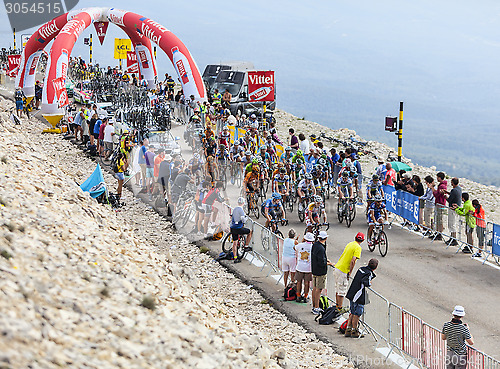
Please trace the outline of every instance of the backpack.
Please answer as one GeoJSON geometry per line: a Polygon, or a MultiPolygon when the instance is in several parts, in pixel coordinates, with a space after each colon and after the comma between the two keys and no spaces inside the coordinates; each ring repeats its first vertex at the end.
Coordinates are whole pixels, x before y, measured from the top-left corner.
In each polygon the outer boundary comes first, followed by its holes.
{"type": "Polygon", "coordinates": [[[329,301],[327,296],[321,295],[319,301],[319,308],[324,311],[328,308],[329,308],[329,301]]]}
{"type": "Polygon", "coordinates": [[[345,334],[346,328],[347,328],[348,320],[346,320],[340,325],[339,329],[339,333],[344,334],[345,334]]]}
{"type": "Polygon", "coordinates": [[[285,288],[284,293],[284,300],[287,301],[292,301],[296,300],[297,294],[296,286],[292,284],[285,288]]]}
{"type": "Polygon", "coordinates": [[[316,321],[321,325],[328,325],[333,324],[334,321],[338,319],[341,315],[338,311],[335,306],[333,306],[328,308],[320,314],[316,316],[315,321],[316,321]]]}

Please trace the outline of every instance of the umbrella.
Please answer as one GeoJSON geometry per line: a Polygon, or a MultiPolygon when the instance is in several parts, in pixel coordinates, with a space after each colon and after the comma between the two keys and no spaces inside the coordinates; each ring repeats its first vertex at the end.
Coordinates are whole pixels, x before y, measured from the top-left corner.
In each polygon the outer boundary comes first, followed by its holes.
{"type": "Polygon", "coordinates": [[[398,172],[401,170],[403,170],[407,172],[410,171],[412,171],[412,168],[408,165],[404,163],[397,161],[392,161],[390,163],[393,169],[397,172],[398,172]]]}

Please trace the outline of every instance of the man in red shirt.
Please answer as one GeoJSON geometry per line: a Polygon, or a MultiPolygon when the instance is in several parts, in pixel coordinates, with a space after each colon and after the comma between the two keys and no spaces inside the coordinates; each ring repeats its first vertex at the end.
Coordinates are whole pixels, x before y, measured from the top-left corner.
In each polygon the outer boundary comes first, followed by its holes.
{"type": "Polygon", "coordinates": [[[391,164],[387,162],[386,167],[387,170],[385,178],[383,182],[384,185],[394,186],[394,184],[396,180],[396,171],[393,169],[391,164]]]}
{"type": "MultiPolygon", "coordinates": [[[[433,191],[436,207],[435,211],[436,225],[436,230],[441,233],[443,232],[443,216],[447,209],[445,193],[447,192],[447,181],[444,179],[446,175],[442,172],[437,173],[437,180],[439,184],[436,190],[433,191]]],[[[441,234],[438,234],[434,239],[437,240],[442,240],[441,234]]]]}
{"type": "Polygon", "coordinates": [[[159,168],[161,163],[164,159],[165,157],[165,153],[163,149],[159,149],[158,151],[158,155],[155,157],[154,162],[154,172],[155,184],[158,180],[159,174],[159,168]]]}

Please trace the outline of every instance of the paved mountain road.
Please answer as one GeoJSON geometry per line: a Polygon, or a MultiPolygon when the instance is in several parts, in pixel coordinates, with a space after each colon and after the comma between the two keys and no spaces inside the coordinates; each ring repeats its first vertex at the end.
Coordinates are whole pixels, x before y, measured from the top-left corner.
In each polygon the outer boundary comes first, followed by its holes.
{"type": "MultiPolygon", "coordinates": [[[[464,305],[467,314],[465,318],[475,339],[475,347],[495,357],[500,359],[500,320],[495,316],[500,303],[500,270],[480,263],[461,253],[455,254],[457,248],[453,247],[447,249],[442,241],[432,242],[395,225],[390,229],[386,228],[389,244],[387,257],[381,257],[377,248],[373,253],[368,250],[366,240],[362,245],[363,249],[361,258],[356,267],[365,265],[372,256],[380,260],[379,267],[372,287],[390,301],[404,308],[440,330],[443,323],[451,318],[450,314],[455,305],[464,305]]],[[[358,207],[356,218],[349,229],[344,223],[339,225],[336,214],[336,200],[331,197],[326,207],[330,228],[328,232],[327,255],[332,262],[336,262],[340,256],[345,245],[353,239],[356,233],[360,231],[366,234],[367,228],[364,210],[358,207]]],[[[298,219],[296,205],[293,213],[287,212],[289,226],[279,228],[286,235],[290,227],[295,228],[299,233],[303,233],[305,226],[298,219]]],[[[228,183],[227,193],[231,206],[235,206],[241,189],[228,183]]],[[[184,158],[190,158],[192,153],[181,138],[184,158]]],[[[173,127],[172,133],[176,136],[182,137],[184,127],[173,127]]],[[[262,216],[259,221],[263,225],[262,216]]],[[[332,298],[334,293],[328,293],[332,298]]]]}

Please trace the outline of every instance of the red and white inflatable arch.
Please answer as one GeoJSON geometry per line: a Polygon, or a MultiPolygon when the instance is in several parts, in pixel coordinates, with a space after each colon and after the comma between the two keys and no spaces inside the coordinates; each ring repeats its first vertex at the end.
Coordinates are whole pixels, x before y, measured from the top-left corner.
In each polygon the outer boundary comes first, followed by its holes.
{"type": "Polygon", "coordinates": [[[152,20],[134,13],[113,8],[101,8],[97,7],[71,11],[48,22],[39,28],[29,39],[23,52],[19,71],[16,81],[16,86],[21,87],[28,97],[34,96],[35,74],[37,64],[40,56],[47,44],[54,39],[47,64],[42,101],[42,113],[50,122],[59,121],[64,112],[59,108],[53,81],[60,77],[66,79],[69,60],[74,44],[83,31],[94,22],[111,22],[122,28],[131,39],[135,47],[138,60],[143,60],[144,63],[139,62],[140,72],[153,88],[157,72],[151,48],[151,41],[158,45],[170,58],[181,82],[185,95],[193,95],[199,100],[206,100],[206,93],[200,72],[195,62],[185,45],[171,32],[163,26],[152,20]]]}

